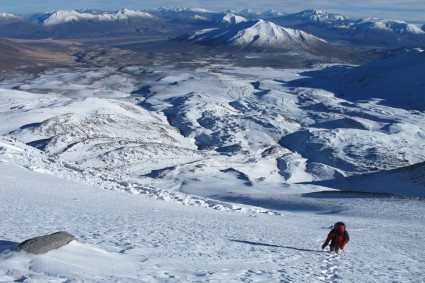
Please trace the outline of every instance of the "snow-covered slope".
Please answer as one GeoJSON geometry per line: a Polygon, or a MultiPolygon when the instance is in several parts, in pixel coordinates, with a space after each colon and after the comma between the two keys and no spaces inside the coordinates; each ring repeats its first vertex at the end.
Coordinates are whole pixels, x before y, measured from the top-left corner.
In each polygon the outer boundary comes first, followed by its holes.
{"type": "Polygon", "coordinates": [[[251,47],[257,47],[276,48],[287,49],[306,48],[313,47],[318,44],[324,43],[323,40],[299,30],[287,29],[268,21],[259,20],[255,21],[244,22],[221,28],[204,30],[196,32],[180,37],[197,43],[208,45],[224,45],[235,46],[244,48],[251,47]]]}
{"type": "MultiPolygon", "coordinates": [[[[246,186],[260,194],[266,186],[270,194],[278,192],[282,185],[334,179],[338,180],[348,176],[404,167],[425,161],[425,135],[424,114],[398,102],[386,103],[373,91],[368,91],[368,86],[356,85],[355,70],[374,70],[372,63],[361,67],[320,65],[310,69],[290,70],[259,68],[239,68],[228,65],[213,65],[176,69],[172,66],[128,67],[118,70],[108,68],[84,70],[54,70],[24,81],[4,82],[2,92],[1,133],[17,138],[52,155],[86,168],[113,173],[118,171],[134,178],[143,176],[146,185],[219,199],[244,192],[232,189],[246,186]],[[347,85],[353,90],[352,95],[345,91],[347,85]]],[[[422,52],[415,50],[410,63],[410,52],[403,61],[412,69],[401,69],[397,60],[388,61],[383,70],[398,70],[409,79],[407,70],[420,68],[422,52]]],[[[411,76],[411,81],[398,81],[406,93],[413,92],[424,81],[418,76],[411,76]]],[[[382,75],[370,76],[368,84],[383,84],[382,75]]],[[[420,105],[420,92],[416,94],[416,105],[420,105]]],[[[399,101],[408,101],[409,96],[404,97],[402,92],[399,101]]]]}
{"type": "MultiPolygon", "coordinates": [[[[371,97],[355,101],[335,90],[347,75],[354,76],[356,70],[368,71],[381,70],[380,75],[369,78],[369,83],[377,82],[392,69],[421,66],[421,49],[399,51],[387,58],[361,67],[342,65],[315,65],[305,69],[253,68],[233,66],[233,62],[217,60],[176,64],[64,69],[53,69],[37,74],[11,74],[0,81],[0,211],[3,216],[0,226],[0,281],[135,282],[191,282],[206,281],[229,282],[324,282],[337,281],[358,282],[414,282],[424,277],[423,250],[411,251],[424,241],[423,227],[425,214],[424,198],[425,112],[394,104],[386,105],[371,97]],[[9,250],[23,240],[65,229],[79,240],[40,257],[9,250]],[[332,255],[319,250],[330,228],[337,220],[346,222],[351,239],[342,255],[332,255]],[[371,242],[370,231],[379,231],[371,242]],[[362,193],[346,192],[354,188],[362,193]]],[[[416,84],[398,80],[406,90],[416,84]]]]}
{"type": "MultiPolygon", "coordinates": [[[[115,100],[130,96],[121,92],[127,86],[123,84],[119,90],[108,90],[100,88],[84,89],[79,85],[69,83],[63,90],[63,96],[57,96],[49,94],[40,94],[36,95],[22,91],[2,92],[2,98],[8,97],[12,102],[14,96],[19,96],[19,101],[27,105],[25,113],[19,114],[19,119],[11,117],[5,118],[8,123],[2,125],[1,133],[8,133],[21,140],[43,150],[48,153],[63,157],[65,160],[74,161],[89,167],[105,170],[118,170],[124,173],[132,173],[143,174],[155,169],[176,165],[191,160],[199,159],[203,155],[192,151],[196,148],[191,140],[183,138],[175,128],[169,126],[163,116],[158,116],[132,104],[115,100]],[[52,112],[40,113],[38,108],[42,108],[49,104],[56,109],[52,112]],[[167,156],[167,162],[162,159],[155,156],[167,156]],[[132,156],[131,160],[126,160],[125,156],[132,156]],[[76,94],[79,98],[74,100],[76,94]],[[121,127],[127,125],[125,129],[121,127]]],[[[46,75],[45,79],[46,83],[21,86],[21,89],[29,89],[43,91],[58,87],[63,83],[51,80],[52,76],[46,75]]],[[[113,76],[102,78],[110,83],[114,80],[113,76]]],[[[98,74],[96,78],[101,79],[102,74],[98,74]]],[[[5,103],[4,107],[14,107],[5,103]]],[[[100,84],[100,80],[94,83],[100,84]]],[[[20,103],[16,101],[11,103],[20,103]]]]}
{"type": "MultiPolygon", "coordinates": [[[[425,255],[423,249],[412,250],[412,246],[419,246],[425,239],[423,231],[425,208],[423,201],[368,196],[327,194],[299,195],[282,195],[268,201],[282,204],[282,208],[291,211],[278,213],[255,213],[243,207],[237,211],[223,211],[182,205],[177,203],[90,186],[74,181],[67,181],[33,167],[23,168],[4,161],[0,156],[0,212],[3,216],[0,225],[0,282],[26,281],[31,282],[250,282],[328,282],[332,281],[363,282],[416,282],[425,276],[422,259],[425,255]],[[10,251],[17,244],[26,239],[55,232],[64,229],[77,237],[77,241],[42,255],[34,255],[10,251]],[[342,254],[338,256],[319,250],[333,223],[341,220],[345,222],[351,239],[342,254]],[[374,241],[370,241],[370,231],[379,231],[374,237],[374,241]]],[[[0,152],[8,146],[0,141],[0,152]]],[[[20,147],[6,149],[20,151],[20,147]]]]}
{"type": "Polygon", "coordinates": [[[153,16],[145,12],[126,9],[122,9],[114,13],[105,13],[97,14],[85,12],[81,12],[70,10],[61,10],[48,14],[44,16],[40,19],[43,25],[50,26],[68,23],[82,22],[105,21],[121,21],[126,20],[137,17],[142,18],[152,18],[153,16]]]}
{"type": "MultiPolygon", "coordinates": [[[[248,67],[232,60],[235,55],[191,58],[181,53],[157,54],[149,50],[152,60],[132,62],[134,52],[110,52],[117,61],[102,60],[105,49],[92,51],[97,65],[50,69],[36,73],[3,72],[0,81],[0,282],[417,282],[425,277],[424,250],[420,248],[425,240],[425,147],[424,50],[419,48],[397,50],[364,66],[325,64],[289,69],[276,64],[271,67],[248,67]],[[10,250],[22,240],[66,229],[79,240],[39,257],[10,250]],[[330,254],[319,249],[335,221],[345,221],[351,238],[343,254],[330,254]]],[[[192,40],[205,38],[217,44],[243,46],[295,46],[295,51],[325,42],[308,34],[261,21],[228,24],[226,29],[216,29],[217,43],[207,31],[192,34],[192,40]]],[[[195,26],[211,23],[222,26],[222,14],[185,9],[195,26]]],[[[0,41],[2,54],[15,49],[12,59],[21,59],[19,45],[0,41]]],[[[263,52],[242,54],[244,59],[255,57],[262,61],[263,52]]],[[[79,14],[104,15],[95,11],[80,11],[79,14]]],[[[120,23],[108,21],[98,23],[110,27],[120,23]]],[[[291,60],[295,52],[288,52],[283,59],[291,60]]],[[[53,25],[45,29],[60,30],[61,26],[53,25]]],[[[122,11],[124,20],[131,11],[122,11]]]]}

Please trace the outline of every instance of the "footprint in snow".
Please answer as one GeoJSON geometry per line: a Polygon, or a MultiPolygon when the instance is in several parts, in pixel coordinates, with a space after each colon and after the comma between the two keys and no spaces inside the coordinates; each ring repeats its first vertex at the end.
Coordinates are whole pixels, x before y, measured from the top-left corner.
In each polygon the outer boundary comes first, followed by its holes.
{"type": "Polygon", "coordinates": [[[321,274],[318,279],[321,281],[326,282],[331,282],[335,283],[337,282],[341,282],[342,278],[339,274],[339,268],[340,264],[339,263],[340,257],[338,254],[334,253],[330,253],[326,255],[325,259],[322,260],[321,269],[321,274]]]}

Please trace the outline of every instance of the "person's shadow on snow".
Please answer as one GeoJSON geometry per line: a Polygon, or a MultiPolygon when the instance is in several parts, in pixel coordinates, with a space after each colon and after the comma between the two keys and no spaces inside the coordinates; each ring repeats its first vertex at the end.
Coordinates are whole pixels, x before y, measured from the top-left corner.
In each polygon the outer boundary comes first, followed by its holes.
{"type": "Polygon", "coordinates": [[[4,252],[5,251],[13,248],[17,246],[19,244],[16,242],[4,240],[0,240],[0,253],[4,252]]]}
{"type": "Polygon", "coordinates": [[[290,249],[298,251],[307,252],[315,252],[320,253],[323,251],[319,250],[317,250],[298,248],[294,247],[284,246],[277,245],[264,243],[254,242],[242,240],[238,240],[230,239],[230,241],[240,243],[252,245],[259,246],[273,247],[280,248],[290,249]]]}

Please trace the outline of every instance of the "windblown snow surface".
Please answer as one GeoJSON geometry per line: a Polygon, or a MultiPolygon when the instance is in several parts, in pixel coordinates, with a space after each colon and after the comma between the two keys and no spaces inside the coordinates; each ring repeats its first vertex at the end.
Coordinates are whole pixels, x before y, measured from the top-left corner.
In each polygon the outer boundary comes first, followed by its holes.
{"type": "MultiPolygon", "coordinates": [[[[418,98],[417,108],[410,101],[374,93],[380,80],[385,83],[394,76],[393,68],[379,68],[379,64],[394,64],[404,75],[424,68],[423,61],[414,60],[418,65],[406,64],[390,58],[363,66],[320,65],[305,69],[240,68],[227,64],[213,65],[199,62],[196,69],[177,69],[173,66],[84,69],[55,69],[36,76],[9,77],[1,82],[0,97],[0,211],[2,215],[0,234],[0,282],[402,282],[421,282],[425,276],[423,243],[425,239],[425,164],[425,125],[424,98],[418,91],[423,80],[412,80],[402,95],[418,98]],[[65,229],[79,240],[43,255],[37,256],[11,251],[11,247],[26,239],[54,232],[65,229]],[[345,221],[351,238],[343,254],[333,255],[320,249],[323,241],[335,221],[345,221]],[[341,95],[348,89],[340,87],[341,80],[330,81],[329,74],[339,69],[352,76],[349,95],[341,95]],[[359,70],[370,73],[373,83],[355,83],[359,70]],[[354,88],[363,91],[360,100],[354,97],[354,88]],[[361,176],[362,182],[349,181],[361,176]]],[[[393,55],[424,58],[420,49],[393,55]]]]}

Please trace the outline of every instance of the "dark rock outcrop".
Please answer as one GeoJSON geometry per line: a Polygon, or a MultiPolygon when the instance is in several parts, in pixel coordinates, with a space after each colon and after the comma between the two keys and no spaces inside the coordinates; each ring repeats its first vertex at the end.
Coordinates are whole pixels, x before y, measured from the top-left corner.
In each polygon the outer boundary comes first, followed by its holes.
{"type": "Polygon", "coordinates": [[[63,246],[76,239],[76,237],[64,231],[62,231],[47,235],[41,236],[26,240],[21,243],[16,247],[15,251],[24,251],[29,253],[38,255],[39,254],[43,254],[63,246]]]}

